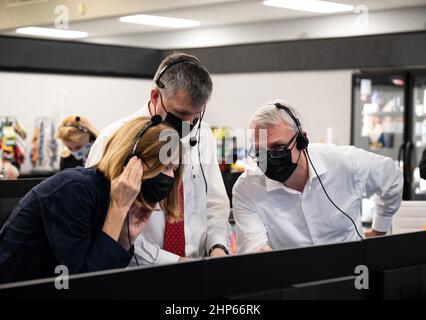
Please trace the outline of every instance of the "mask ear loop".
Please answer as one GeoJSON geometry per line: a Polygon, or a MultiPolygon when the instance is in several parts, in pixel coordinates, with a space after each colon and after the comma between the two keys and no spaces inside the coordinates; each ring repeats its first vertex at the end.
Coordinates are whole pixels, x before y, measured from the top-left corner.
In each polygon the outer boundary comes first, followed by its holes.
{"type": "MultiPolygon", "coordinates": [[[[160,99],[162,107],[167,114],[168,112],[164,105],[162,95],[160,91],[159,96],[160,94],[160,99]]],[[[156,105],[155,107],[155,113],[156,111],[156,105]]]]}

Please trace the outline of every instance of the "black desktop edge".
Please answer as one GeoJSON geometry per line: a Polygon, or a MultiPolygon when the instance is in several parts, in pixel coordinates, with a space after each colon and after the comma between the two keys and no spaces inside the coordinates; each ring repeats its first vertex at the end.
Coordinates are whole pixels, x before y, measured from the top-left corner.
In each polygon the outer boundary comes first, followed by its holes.
{"type": "Polygon", "coordinates": [[[156,300],[241,299],[352,299],[420,298],[425,297],[426,236],[426,232],[418,232],[352,242],[276,251],[268,253],[254,254],[202,260],[164,266],[118,270],[71,276],[68,289],[57,290],[53,279],[6,285],[0,285],[0,299],[133,299],[156,300]],[[368,270],[368,288],[358,288],[355,284],[359,275],[356,271],[357,266],[366,266],[368,270]],[[405,275],[406,282],[400,279],[401,274],[405,275]]]}

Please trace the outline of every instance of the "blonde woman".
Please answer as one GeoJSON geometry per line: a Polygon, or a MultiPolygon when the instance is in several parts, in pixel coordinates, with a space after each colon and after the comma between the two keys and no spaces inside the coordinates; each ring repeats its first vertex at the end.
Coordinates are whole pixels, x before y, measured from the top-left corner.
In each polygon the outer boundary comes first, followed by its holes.
{"type": "Polygon", "coordinates": [[[158,203],[170,218],[179,219],[179,198],[178,189],[180,182],[180,153],[179,137],[176,144],[172,144],[160,138],[160,134],[166,130],[171,130],[177,137],[177,133],[165,124],[148,118],[137,118],[127,123],[114,134],[108,143],[101,161],[97,167],[91,168],[80,167],[62,171],[32,189],[18,204],[0,232],[0,283],[53,276],[56,265],[66,265],[70,274],[126,267],[132,259],[133,252],[132,245],[146,223],[153,208],[158,203]],[[159,160],[165,146],[168,150],[166,159],[159,160]],[[141,210],[132,210],[128,213],[131,207],[141,207],[141,210]]]}
{"type": "Polygon", "coordinates": [[[60,170],[63,170],[67,168],[73,168],[79,166],[84,166],[91,147],[98,135],[98,131],[94,127],[85,117],[71,115],[65,118],[61,123],[56,134],[56,138],[62,140],[65,147],[62,151],[60,162],[60,170]]]}

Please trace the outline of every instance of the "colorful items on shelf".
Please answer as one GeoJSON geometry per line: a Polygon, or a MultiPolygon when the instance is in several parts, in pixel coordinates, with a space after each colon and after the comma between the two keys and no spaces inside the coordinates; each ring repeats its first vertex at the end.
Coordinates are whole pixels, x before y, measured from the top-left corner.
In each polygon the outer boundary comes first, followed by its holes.
{"type": "MultiPolygon", "coordinates": [[[[245,168],[238,159],[239,158],[238,153],[236,137],[233,134],[232,129],[225,127],[221,128],[212,128],[215,137],[217,142],[217,152],[218,162],[222,173],[223,172],[227,172],[244,171],[245,168]]],[[[244,155],[246,153],[244,149],[243,151],[244,155]]]]}
{"type": "Polygon", "coordinates": [[[18,168],[21,166],[25,159],[25,154],[27,147],[25,140],[26,136],[26,132],[16,119],[17,118],[11,117],[0,117],[0,138],[1,160],[6,161],[18,168]]]}
{"type": "Polygon", "coordinates": [[[55,123],[54,119],[46,117],[40,117],[36,119],[35,128],[34,134],[32,142],[32,147],[30,156],[32,165],[35,171],[51,171],[55,170],[55,166],[57,161],[57,153],[58,149],[57,144],[55,137],[55,123]]]}

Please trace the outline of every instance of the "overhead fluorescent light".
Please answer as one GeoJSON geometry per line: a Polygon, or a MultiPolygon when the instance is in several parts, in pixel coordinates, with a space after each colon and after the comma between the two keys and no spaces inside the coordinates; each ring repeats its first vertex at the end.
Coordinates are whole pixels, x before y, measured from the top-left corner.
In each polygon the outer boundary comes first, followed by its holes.
{"type": "Polygon", "coordinates": [[[45,37],[61,38],[72,39],[83,38],[88,36],[87,32],[67,30],[63,29],[46,28],[36,27],[25,27],[23,28],[19,28],[14,32],[21,34],[38,36],[45,37]]]}
{"type": "Polygon", "coordinates": [[[200,25],[200,21],[192,20],[182,19],[157,16],[139,14],[139,15],[126,16],[119,18],[120,22],[148,25],[161,27],[172,28],[183,28],[196,27],[200,25]]]}
{"type": "Polygon", "coordinates": [[[333,2],[316,0],[266,0],[262,2],[264,5],[295,10],[305,11],[317,13],[332,13],[353,11],[355,6],[333,2]]]}
{"type": "Polygon", "coordinates": [[[49,1],[47,0],[5,0],[6,6],[7,7],[12,7],[23,6],[27,5],[43,3],[49,1]]]}

